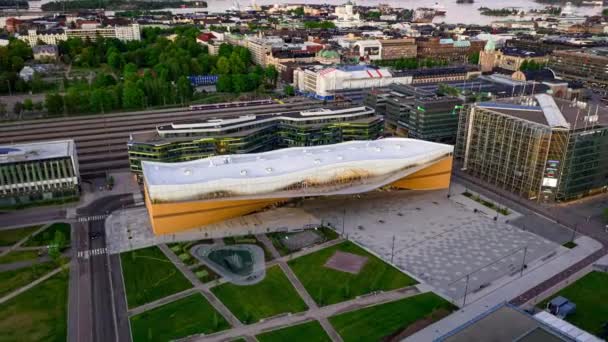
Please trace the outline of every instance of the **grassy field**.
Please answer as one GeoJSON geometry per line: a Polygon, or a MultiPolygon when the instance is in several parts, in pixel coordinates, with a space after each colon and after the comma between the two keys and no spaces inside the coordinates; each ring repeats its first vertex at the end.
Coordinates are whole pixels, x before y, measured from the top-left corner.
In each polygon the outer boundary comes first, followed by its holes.
{"type": "Polygon", "coordinates": [[[0,341],[67,341],[67,309],[68,287],[68,270],[57,274],[35,287],[0,305],[0,341]]]}
{"type": "Polygon", "coordinates": [[[30,226],[26,227],[8,230],[0,230],[0,246],[10,246],[23,239],[41,227],[39,226],[30,226]]]}
{"type": "Polygon", "coordinates": [[[23,286],[24,286],[37,279],[56,268],[56,264],[52,262],[48,262],[29,267],[15,270],[0,272],[0,297],[1,297],[23,286]]]}
{"type": "Polygon", "coordinates": [[[200,265],[191,270],[195,275],[201,282],[206,283],[215,280],[219,278],[219,276],[208,267],[204,265],[200,265]]]}
{"type": "Polygon", "coordinates": [[[416,284],[415,280],[402,273],[349,241],[346,241],[337,245],[289,261],[290,266],[310,294],[319,305],[328,305],[351,299],[357,296],[379,290],[391,290],[416,284]],[[368,257],[366,264],[357,275],[324,267],[325,262],[338,250],[368,257]]]}
{"type": "Polygon", "coordinates": [[[186,337],[195,334],[207,334],[230,328],[229,324],[208,302],[202,295],[197,293],[135,316],[130,317],[133,341],[167,341],[186,337]]]}
{"type": "Polygon", "coordinates": [[[50,244],[54,240],[55,232],[59,231],[62,232],[65,238],[66,245],[70,245],[70,235],[71,225],[67,223],[54,223],[43,231],[27,240],[24,246],[45,246],[50,244]]]}
{"type": "Polygon", "coordinates": [[[593,334],[598,335],[602,332],[602,325],[608,321],[608,273],[594,271],[586,275],[549,298],[536,305],[541,309],[545,309],[547,302],[557,296],[563,296],[576,304],[576,312],[566,317],[567,321],[593,334]]]}
{"type": "Polygon", "coordinates": [[[329,321],[346,342],[353,341],[379,341],[384,337],[400,333],[404,334],[400,338],[410,335],[415,332],[416,328],[421,328],[445,316],[457,308],[434,293],[429,292],[396,301],[378,305],[330,317],[329,321]],[[418,326],[414,327],[415,322],[418,326]]]}
{"type": "Polygon", "coordinates": [[[38,251],[34,250],[29,250],[25,251],[13,251],[1,257],[0,258],[0,264],[5,264],[17,262],[21,261],[32,260],[38,258],[38,251]]]}
{"type": "Polygon", "coordinates": [[[192,287],[192,285],[176,267],[165,256],[159,248],[156,246],[120,254],[126,290],[128,306],[131,308],[160,299],[174,293],[182,291],[192,287]]]}
{"type": "Polygon", "coordinates": [[[260,342],[280,342],[284,341],[297,342],[329,342],[331,340],[317,320],[285,328],[264,333],[256,336],[256,339],[260,342]]]}
{"type": "Polygon", "coordinates": [[[256,284],[248,286],[238,286],[230,283],[226,283],[212,288],[212,292],[227,306],[238,319],[247,324],[256,322],[263,318],[269,317],[288,312],[294,313],[306,310],[307,307],[278,266],[274,266],[266,270],[266,276],[262,281],[256,284]]]}

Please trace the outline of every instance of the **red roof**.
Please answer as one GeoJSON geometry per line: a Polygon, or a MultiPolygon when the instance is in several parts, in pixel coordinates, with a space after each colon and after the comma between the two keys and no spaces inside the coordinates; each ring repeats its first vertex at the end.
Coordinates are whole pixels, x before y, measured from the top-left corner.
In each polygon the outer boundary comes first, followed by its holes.
{"type": "Polygon", "coordinates": [[[204,41],[206,42],[215,38],[218,38],[211,33],[202,33],[197,36],[197,40],[204,41]]]}

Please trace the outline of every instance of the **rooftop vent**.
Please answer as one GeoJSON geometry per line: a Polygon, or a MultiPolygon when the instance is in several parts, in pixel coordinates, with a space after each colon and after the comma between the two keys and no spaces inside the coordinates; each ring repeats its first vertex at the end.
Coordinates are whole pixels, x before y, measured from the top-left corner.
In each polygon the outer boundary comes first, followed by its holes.
{"type": "Polygon", "coordinates": [[[274,172],[272,171],[274,170],[270,167],[269,167],[264,170],[268,173],[274,172]]]}
{"type": "Polygon", "coordinates": [[[241,169],[240,174],[244,176],[247,175],[247,170],[242,170],[241,169]]]}
{"type": "Polygon", "coordinates": [[[184,175],[189,176],[192,174],[192,170],[188,169],[184,169],[184,175]]]}

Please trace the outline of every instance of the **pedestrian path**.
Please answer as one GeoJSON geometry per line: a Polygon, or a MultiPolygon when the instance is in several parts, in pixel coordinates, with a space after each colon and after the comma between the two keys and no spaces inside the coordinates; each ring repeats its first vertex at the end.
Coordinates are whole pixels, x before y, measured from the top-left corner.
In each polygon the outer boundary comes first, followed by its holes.
{"type": "Polygon", "coordinates": [[[561,273],[564,269],[579,262],[602,248],[600,243],[586,236],[583,236],[574,241],[579,245],[577,247],[557,257],[537,268],[527,269],[522,276],[496,289],[488,289],[492,292],[488,293],[484,291],[471,295],[471,302],[467,301],[468,305],[447,317],[429,326],[406,338],[405,341],[432,341],[459,327],[477,317],[491,308],[502,303],[509,301],[523,293],[557,274],[561,273]]]}
{"type": "Polygon", "coordinates": [[[90,257],[107,254],[107,248],[103,247],[105,248],[98,248],[89,250],[79,251],[77,255],[79,257],[77,258],[85,259],[89,259],[90,257]]]}

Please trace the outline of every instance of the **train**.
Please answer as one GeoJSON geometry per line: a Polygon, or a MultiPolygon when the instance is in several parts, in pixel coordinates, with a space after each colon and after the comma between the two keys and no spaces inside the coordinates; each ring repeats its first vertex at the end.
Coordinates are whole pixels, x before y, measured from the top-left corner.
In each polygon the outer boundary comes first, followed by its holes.
{"type": "Polygon", "coordinates": [[[191,111],[196,110],[202,110],[215,109],[228,108],[245,107],[262,105],[266,105],[276,103],[271,99],[264,99],[262,100],[243,101],[227,102],[222,103],[208,104],[190,105],[189,108],[191,111]]]}

